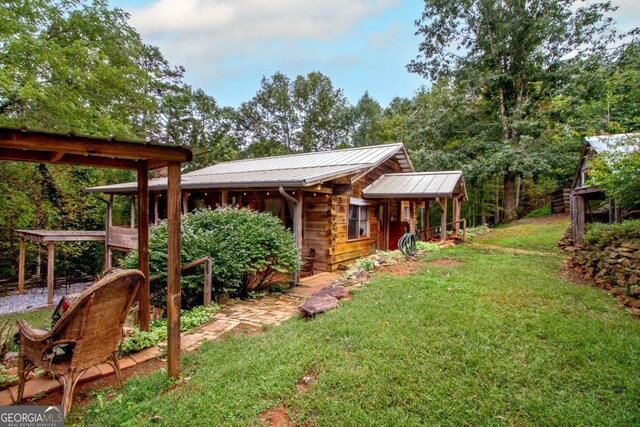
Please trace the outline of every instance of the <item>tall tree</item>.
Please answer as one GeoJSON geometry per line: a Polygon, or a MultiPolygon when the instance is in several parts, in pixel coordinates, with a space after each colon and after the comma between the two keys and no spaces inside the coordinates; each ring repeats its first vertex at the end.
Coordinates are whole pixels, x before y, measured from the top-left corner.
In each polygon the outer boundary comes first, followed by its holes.
{"type": "Polygon", "coordinates": [[[496,172],[504,176],[504,212],[506,220],[514,219],[516,215],[518,184],[520,177],[533,174],[532,168],[540,165],[536,147],[541,130],[536,115],[541,104],[547,100],[562,74],[562,68],[570,55],[587,55],[604,48],[613,40],[612,21],[604,15],[614,9],[609,2],[589,4],[579,8],[576,0],[465,0],[453,3],[445,0],[425,0],[425,8],[420,19],[416,22],[418,35],[422,37],[419,56],[407,66],[410,71],[434,80],[450,76],[465,83],[486,98],[487,116],[493,116],[501,138],[494,141],[494,154],[491,159],[496,172]]]}
{"type": "Polygon", "coordinates": [[[316,151],[336,148],[340,144],[348,141],[351,127],[351,118],[349,105],[341,90],[334,88],[329,78],[317,72],[310,73],[306,76],[298,76],[292,81],[279,71],[270,78],[263,77],[260,89],[251,100],[242,104],[238,111],[237,120],[237,133],[240,144],[246,155],[254,156],[284,154],[301,151],[316,151]]]}

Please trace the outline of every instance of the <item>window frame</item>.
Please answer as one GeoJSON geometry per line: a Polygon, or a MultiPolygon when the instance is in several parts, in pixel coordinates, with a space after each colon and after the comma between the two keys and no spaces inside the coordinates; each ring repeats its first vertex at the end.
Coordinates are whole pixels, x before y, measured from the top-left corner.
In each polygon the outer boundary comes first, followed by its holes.
{"type": "Polygon", "coordinates": [[[354,198],[350,198],[348,206],[346,218],[347,232],[347,242],[352,242],[371,238],[371,213],[370,204],[362,199],[354,198]],[[366,234],[351,238],[349,234],[349,225],[352,220],[357,222],[356,229],[358,233],[361,228],[361,222],[365,222],[365,233],[366,234]],[[357,218],[352,219],[350,214],[352,206],[357,209],[357,218]],[[362,218],[362,209],[366,210],[365,219],[362,218]]]}

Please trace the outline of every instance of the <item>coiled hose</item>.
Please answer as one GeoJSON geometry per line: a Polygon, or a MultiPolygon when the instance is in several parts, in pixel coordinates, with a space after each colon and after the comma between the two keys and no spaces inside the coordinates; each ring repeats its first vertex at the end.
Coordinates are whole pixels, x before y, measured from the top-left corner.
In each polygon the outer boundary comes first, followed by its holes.
{"type": "Polygon", "coordinates": [[[408,257],[413,257],[416,253],[416,237],[414,233],[405,233],[398,241],[398,247],[401,252],[408,257]]]}

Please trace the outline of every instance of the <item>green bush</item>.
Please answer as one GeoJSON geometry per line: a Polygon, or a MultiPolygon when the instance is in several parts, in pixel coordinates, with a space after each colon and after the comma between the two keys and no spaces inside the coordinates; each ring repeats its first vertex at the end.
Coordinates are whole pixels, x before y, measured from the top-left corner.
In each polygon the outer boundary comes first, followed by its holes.
{"type": "MultiPolygon", "coordinates": [[[[277,273],[288,273],[297,270],[301,264],[299,252],[295,244],[293,235],[272,214],[228,207],[214,210],[208,209],[199,210],[185,215],[182,219],[181,248],[181,261],[183,265],[209,255],[212,260],[212,284],[216,294],[226,293],[235,297],[246,298],[251,291],[260,287],[277,273]]],[[[166,275],[167,257],[167,224],[165,222],[151,228],[149,240],[150,275],[166,275]]],[[[199,267],[183,273],[181,280],[183,307],[192,307],[202,302],[203,290],[203,267],[199,267]]],[[[160,280],[151,283],[151,290],[153,295],[163,295],[166,281],[160,280]]],[[[137,264],[137,252],[131,252],[122,263],[125,268],[135,268],[137,264]]]]}
{"type": "Polygon", "coordinates": [[[629,220],[618,223],[611,224],[597,223],[587,224],[587,231],[584,237],[585,244],[594,246],[599,248],[603,248],[616,241],[630,240],[635,239],[640,239],[640,220],[629,220]]]}

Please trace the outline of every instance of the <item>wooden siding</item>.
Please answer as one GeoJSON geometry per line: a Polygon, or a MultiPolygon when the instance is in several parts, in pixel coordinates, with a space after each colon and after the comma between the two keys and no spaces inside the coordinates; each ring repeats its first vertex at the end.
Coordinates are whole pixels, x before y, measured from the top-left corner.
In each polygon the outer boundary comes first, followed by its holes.
{"type": "MultiPolygon", "coordinates": [[[[333,271],[337,270],[341,264],[347,264],[363,256],[369,255],[376,249],[378,242],[379,214],[378,203],[372,201],[369,207],[369,234],[368,238],[353,240],[348,240],[348,210],[350,197],[361,198],[363,189],[384,174],[402,172],[401,166],[394,158],[386,161],[362,177],[352,184],[352,195],[330,195],[331,228],[330,232],[331,238],[329,270],[333,271]]],[[[351,182],[350,181],[340,180],[335,183],[342,186],[351,182]]]]}

